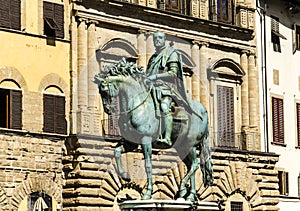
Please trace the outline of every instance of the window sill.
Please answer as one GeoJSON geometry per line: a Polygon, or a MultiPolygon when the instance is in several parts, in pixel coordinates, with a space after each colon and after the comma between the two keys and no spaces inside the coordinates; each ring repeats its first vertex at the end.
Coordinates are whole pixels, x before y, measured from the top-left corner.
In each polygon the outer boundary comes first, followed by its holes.
{"type": "MultiPolygon", "coordinates": [[[[27,32],[25,31],[27,30],[18,30],[12,29],[1,27],[0,26],[0,31],[3,31],[13,33],[20,34],[33,37],[41,38],[45,39],[49,39],[49,37],[43,34],[44,35],[35,34],[27,32]]],[[[53,39],[61,42],[69,43],[71,42],[70,40],[66,38],[66,34],[64,37],[64,38],[55,37],[51,39],[53,39]]]]}
{"type": "Polygon", "coordinates": [[[280,146],[284,147],[288,146],[286,144],[282,143],[275,142],[271,142],[272,145],[280,146]]]}
{"type": "Polygon", "coordinates": [[[24,130],[11,129],[5,128],[0,128],[0,134],[8,135],[12,136],[17,134],[17,135],[21,136],[25,136],[42,137],[40,138],[48,137],[52,139],[59,140],[60,140],[64,139],[68,137],[68,135],[64,134],[49,133],[41,132],[35,132],[24,130]]]}

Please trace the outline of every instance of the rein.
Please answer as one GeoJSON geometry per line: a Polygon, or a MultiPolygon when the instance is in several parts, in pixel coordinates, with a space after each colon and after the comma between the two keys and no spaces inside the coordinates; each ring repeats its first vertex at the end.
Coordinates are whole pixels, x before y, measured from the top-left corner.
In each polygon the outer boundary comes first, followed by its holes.
{"type": "MultiPolygon", "coordinates": [[[[153,88],[153,83],[151,83],[151,85],[146,95],[146,96],[139,104],[132,108],[125,111],[119,112],[120,115],[126,114],[131,112],[138,108],[140,106],[144,104],[149,96],[153,88]]],[[[141,91],[139,94],[138,92],[137,96],[136,94],[134,98],[142,93],[141,91]]],[[[111,91],[109,87],[109,95],[111,95],[111,91]]]]}
{"type": "MultiPolygon", "coordinates": [[[[137,105],[134,107],[128,110],[120,112],[120,114],[126,114],[131,112],[138,108],[140,106],[144,104],[149,96],[153,87],[153,85],[151,82],[151,86],[148,92],[147,93],[146,97],[137,105]]],[[[137,96],[141,93],[139,93],[135,96],[137,96]]]]}

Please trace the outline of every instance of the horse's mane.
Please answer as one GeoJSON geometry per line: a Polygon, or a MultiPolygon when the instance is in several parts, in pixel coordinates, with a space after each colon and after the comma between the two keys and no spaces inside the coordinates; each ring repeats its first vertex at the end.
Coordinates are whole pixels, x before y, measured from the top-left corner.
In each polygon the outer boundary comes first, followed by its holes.
{"type": "Polygon", "coordinates": [[[143,67],[135,65],[133,62],[129,62],[124,58],[118,62],[113,64],[112,64],[104,66],[100,73],[99,72],[98,77],[103,78],[107,77],[108,76],[117,76],[121,75],[126,76],[130,76],[134,78],[135,79],[145,78],[146,76],[144,70],[143,72],[143,67]]]}

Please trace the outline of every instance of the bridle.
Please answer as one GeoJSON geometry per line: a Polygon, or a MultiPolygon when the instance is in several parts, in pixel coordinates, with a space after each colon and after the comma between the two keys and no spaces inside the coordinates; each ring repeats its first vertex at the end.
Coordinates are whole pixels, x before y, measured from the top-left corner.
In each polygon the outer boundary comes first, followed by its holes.
{"type": "MultiPolygon", "coordinates": [[[[122,115],[130,113],[135,110],[139,107],[144,104],[150,95],[154,85],[152,84],[154,83],[150,82],[150,87],[148,89],[147,93],[145,97],[139,104],[132,108],[125,111],[119,112],[120,115],[122,115]]],[[[113,91],[111,90],[116,89],[115,85],[112,84],[111,81],[107,80],[104,80],[108,87],[108,96],[111,98],[113,91]]],[[[144,92],[139,92],[141,93],[136,94],[133,99],[134,99],[138,96],[144,92]]],[[[147,88],[147,86],[144,81],[143,85],[147,88]]],[[[110,102],[111,104],[111,100],[110,98],[110,102]]]]}

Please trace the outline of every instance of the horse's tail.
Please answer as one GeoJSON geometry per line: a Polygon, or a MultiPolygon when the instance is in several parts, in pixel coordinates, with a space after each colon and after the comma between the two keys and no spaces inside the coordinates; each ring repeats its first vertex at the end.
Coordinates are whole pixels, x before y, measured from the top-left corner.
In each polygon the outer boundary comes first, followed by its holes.
{"type": "Polygon", "coordinates": [[[203,136],[202,140],[200,143],[200,165],[203,176],[203,182],[205,187],[209,185],[210,187],[213,183],[213,179],[214,181],[213,174],[213,169],[211,157],[211,152],[210,147],[208,142],[209,138],[209,134],[208,127],[207,127],[204,135],[203,136]]]}

